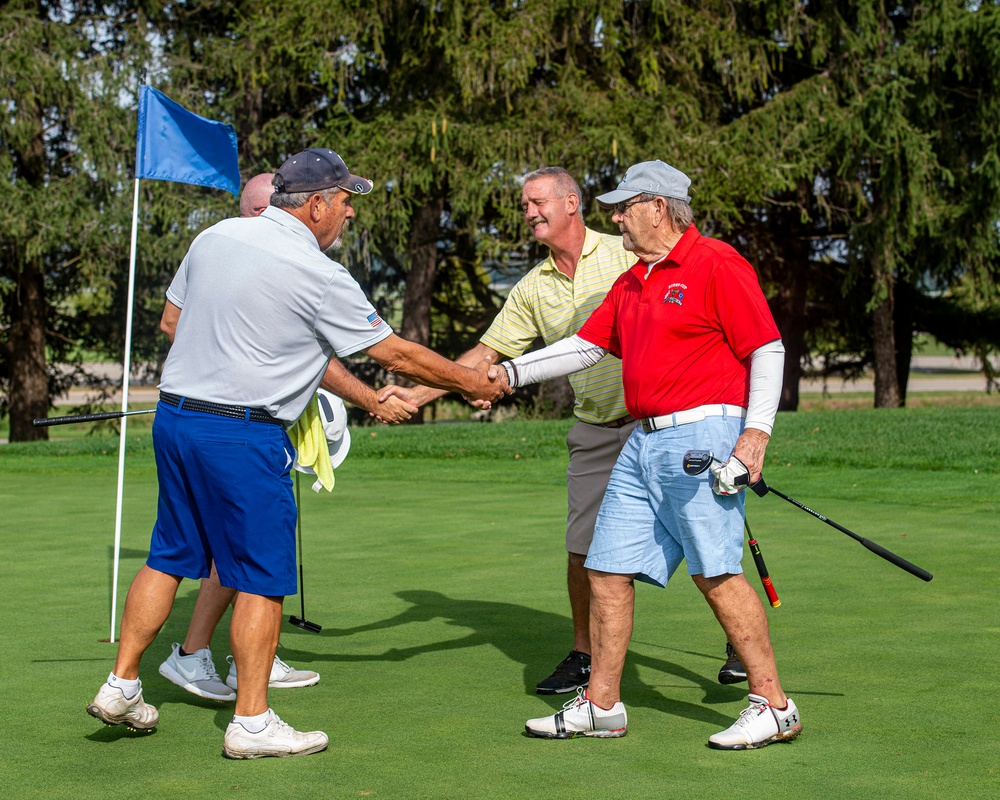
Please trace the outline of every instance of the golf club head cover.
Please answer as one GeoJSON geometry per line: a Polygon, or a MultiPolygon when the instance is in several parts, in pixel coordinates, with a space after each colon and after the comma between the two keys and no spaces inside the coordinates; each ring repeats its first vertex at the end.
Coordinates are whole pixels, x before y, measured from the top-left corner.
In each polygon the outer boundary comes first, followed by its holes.
{"type": "Polygon", "coordinates": [[[714,464],[709,468],[715,477],[712,488],[717,495],[732,495],[736,494],[750,483],[750,473],[745,464],[734,455],[724,464],[714,464]]]}

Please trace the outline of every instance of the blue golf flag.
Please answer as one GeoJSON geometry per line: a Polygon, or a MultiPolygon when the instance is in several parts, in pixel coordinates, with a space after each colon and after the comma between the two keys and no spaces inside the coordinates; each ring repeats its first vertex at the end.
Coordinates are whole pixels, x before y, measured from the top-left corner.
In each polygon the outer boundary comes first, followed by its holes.
{"type": "Polygon", "coordinates": [[[236,130],[231,125],[207,119],[190,112],[152,87],[143,84],[140,88],[137,141],[136,178],[147,178],[192,184],[229,191],[235,196],[239,195],[240,179],[236,130]]]}

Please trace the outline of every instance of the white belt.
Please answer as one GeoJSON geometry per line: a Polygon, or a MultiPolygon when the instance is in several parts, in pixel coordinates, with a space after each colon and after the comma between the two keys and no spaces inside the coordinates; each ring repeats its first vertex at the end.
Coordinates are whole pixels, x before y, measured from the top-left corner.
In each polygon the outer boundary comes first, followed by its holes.
{"type": "Polygon", "coordinates": [[[725,417],[731,416],[746,419],[747,411],[744,407],[726,404],[709,404],[671,414],[640,419],[639,424],[645,433],[651,433],[655,431],[701,421],[708,417],[720,416],[725,417]]]}

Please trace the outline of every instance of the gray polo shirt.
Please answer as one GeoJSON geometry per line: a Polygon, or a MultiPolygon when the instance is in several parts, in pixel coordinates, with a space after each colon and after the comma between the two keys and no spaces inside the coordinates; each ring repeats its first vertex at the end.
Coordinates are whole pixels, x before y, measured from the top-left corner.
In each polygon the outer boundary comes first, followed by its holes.
{"type": "Polygon", "coordinates": [[[159,388],[170,393],[221,404],[260,407],[289,424],[300,416],[320,383],[331,355],[347,356],[384,340],[392,331],[371,305],[360,286],[343,266],[325,256],[309,228],[288,212],[270,206],[260,217],[226,219],[203,232],[195,239],[167,291],[167,298],[182,310],[159,388]]]}

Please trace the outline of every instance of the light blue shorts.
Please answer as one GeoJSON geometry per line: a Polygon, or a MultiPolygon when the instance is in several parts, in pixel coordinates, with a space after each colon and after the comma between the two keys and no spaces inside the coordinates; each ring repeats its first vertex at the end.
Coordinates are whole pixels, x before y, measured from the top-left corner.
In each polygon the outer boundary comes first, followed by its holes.
{"type": "Polygon", "coordinates": [[[252,594],[276,597],[297,593],[295,541],[296,510],[290,473],[294,450],[282,426],[228,418],[175,407],[159,402],[152,431],[159,487],[158,507],[147,564],[160,572],[190,578],[207,577],[213,559],[222,585],[252,594]]]}
{"type": "Polygon", "coordinates": [[[742,573],[744,508],[745,492],[730,496],[717,496],[711,488],[714,475],[708,470],[697,476],[686,476],[681,463],[688,450],[710,450],[720,459],[727,460],[745,424],[739,417],[709,417],[701,421],[648,433],[637,426],[623,449],[612,474],[599,514],[585,567],[593,570],[626,575],[663,587],[684,558],[690,574],[708,577],[742,573]]]}

